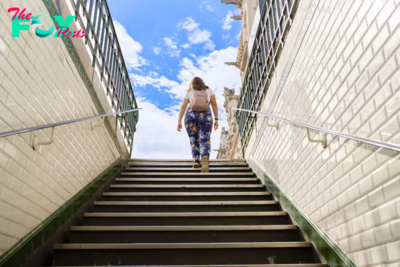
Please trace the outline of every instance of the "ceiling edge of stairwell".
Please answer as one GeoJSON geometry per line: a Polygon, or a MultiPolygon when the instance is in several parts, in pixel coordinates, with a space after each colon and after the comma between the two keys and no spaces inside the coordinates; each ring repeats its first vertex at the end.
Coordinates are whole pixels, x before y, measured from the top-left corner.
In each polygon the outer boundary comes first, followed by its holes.
{"type": "Polygon", "coordinates": [[[311,242],[322,260],[331,266],[357,267],[346,254],[328,235],[324,230],[319,227],[317,223],[313,221],[301,207],[290,197],[286,191],[282,189],[279,185],[265,169],[255,160],[252,158],[247,160],[249,165],[257,176],[266,186],[269,192],[273,194],[274,198],[279,201],[284,211],[286,211],[291,218],[294,224],[297,225],[304,235],[307,241],[311,242]]]}

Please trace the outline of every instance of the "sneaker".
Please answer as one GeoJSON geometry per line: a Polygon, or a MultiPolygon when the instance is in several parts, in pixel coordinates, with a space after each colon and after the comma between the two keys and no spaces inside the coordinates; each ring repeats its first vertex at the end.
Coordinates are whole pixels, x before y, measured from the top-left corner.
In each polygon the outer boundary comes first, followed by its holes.
{"type": "Polygon", "coordinates": [[[202,159],[202,163],[201,172],[209,172],[209,161],[208,156],[203,156],[202,159]]]}
{"type": "Polygon", "coordinates": [[[196,168],[200,168],[200,164],[201,166],[199,159],[196,159],[193,164],[193,168],[198,169],[196,168]]]}

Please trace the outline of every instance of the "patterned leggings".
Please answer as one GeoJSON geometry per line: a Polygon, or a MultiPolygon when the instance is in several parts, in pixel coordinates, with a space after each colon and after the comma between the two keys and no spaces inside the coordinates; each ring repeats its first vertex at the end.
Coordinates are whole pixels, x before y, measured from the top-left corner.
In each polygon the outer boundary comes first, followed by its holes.
{"type": "Polygon", "coordinates": [[[190,106],[185,115],[185,127],[189,136],[191,146],[192,154],[194,160],[201,159],[204,155],[209,157],[211,148],[211,144],[210,140],[213,122],[213,119],[210,110],[202,112],[190,110],[190,106]]]}

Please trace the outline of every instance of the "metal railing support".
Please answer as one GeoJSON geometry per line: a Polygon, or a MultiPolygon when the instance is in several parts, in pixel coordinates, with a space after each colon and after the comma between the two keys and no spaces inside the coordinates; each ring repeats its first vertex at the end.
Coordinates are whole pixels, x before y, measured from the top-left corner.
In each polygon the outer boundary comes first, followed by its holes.
{"type": "Polygon", "coordinates": [[[327,146],[327,139],[325,134],[322,139],[312,139],[311,137],[310,130],[311,129],[307,128],[307,133],[308,141],[312,143],[321,143],[323,148],[325,149],[327,146]]]}
{"type": "Polygon", "coordinates": [[[40,142],[38,137],[36,136],[33,138],[32,143],[32,147],[34,151],[38,150],[39,146],[44,146],[52,144],[54,140],[55,129],[55,125],[54,127],[52,127],[51,137],[50,137],[49,141],[44,142],[40,142]]]}

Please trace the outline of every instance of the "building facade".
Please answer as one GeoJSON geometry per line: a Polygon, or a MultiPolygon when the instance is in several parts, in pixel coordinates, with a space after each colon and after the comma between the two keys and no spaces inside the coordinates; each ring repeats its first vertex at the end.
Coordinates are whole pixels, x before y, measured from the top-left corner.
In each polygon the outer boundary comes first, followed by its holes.
{"type": "MultiPolygon", "coordinates": [[[[222,0],[223,3],[228,4],[232,4],[241,11],[240,16],[232,16],[232,19],[237,20],[242,22],[242,27],[236,60],[232,62],[226,62],[226,64],[236,67],[240,70],[240,74],[242,82],[244,81],[248,62],[248,45],[253,27],[253,23],[258,11],[258,0],[235,0],[237,1],[222,0]]],[[[237,108],[239,95],[235,95],[235,89],[224,88],[224,94],[225,100],[224,105],[225,111],[227,114],[229,129],[229,133],[226,138],[226,144],[224,149],[224,153],[220,153],[217,158],[238,159],[243,159],[243,153],[236,118],[236,111],[232,110],[232,108],[237,108]]],[[[225,133],[221,133],[221,135],[226,135],[225,133]]]]}

